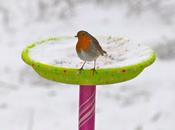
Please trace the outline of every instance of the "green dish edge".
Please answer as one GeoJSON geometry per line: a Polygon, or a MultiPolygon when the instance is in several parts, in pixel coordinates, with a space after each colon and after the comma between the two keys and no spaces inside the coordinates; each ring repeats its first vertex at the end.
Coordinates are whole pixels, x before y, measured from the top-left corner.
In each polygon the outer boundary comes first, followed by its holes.
{"type": "Polygon", "coordinates": [[[104,68],[96,69],[96,73],[93,73],[93,71],[89,69],[85,69],[80,73],[79,69],[71,68],[67,68],[50,65],[39,62],[34,60],[30,58],[28,54],[31,48],[35,47],[37,44],[41,44],[46,43],[49,41],[56,41],[63,40],[69,38],[73,38],[71,37],[62,37],[58,38],[51,38],[37,42],[35,42],[26,47],[22,52],[22,57],[23,61],[29,65],[41,76],[49,80],[69,84],[88,85],[104,85],[117,83],[126,81],[130,80],[134,78],[139,74],[147,67],[153,63],[156,59],[156,55],[154,51],[152,51],[152,55],[146,60],[140,63],[128,66],[124,66],[119,68],[104,68]]]}

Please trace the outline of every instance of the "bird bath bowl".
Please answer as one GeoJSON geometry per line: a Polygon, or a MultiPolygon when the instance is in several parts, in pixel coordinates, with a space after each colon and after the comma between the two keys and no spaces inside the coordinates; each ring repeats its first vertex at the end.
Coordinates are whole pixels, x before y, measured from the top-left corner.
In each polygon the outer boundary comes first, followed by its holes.
{"type": "Polygon", "coordinates": [[[80,85],[80,89],[79,120],[79,130],[94,130],[95,118],[95,101],[96,85],[104,85],[117,83],[126,81],[134,78],[155,61],[156,57],[154,51],[147,47],[140,44],[136,44],[128,40],[123,38],[103,37],[97,37],[97,39],[105,51],[107,51],[107,55],[99,57],[97,60],[95,74],[91,69],[93,66],[93,62],[87,63],[84,68],[80,73],[79,69],[82,64],[81,60],[78,57],[75,50],[77,39],[73,37],[63,37],[59,38],[51,38],[33,43],[23,50],[22,54],[22,58],[24,62],[31,66],[39,75],[49,80],[69,84],[75,84],[80,85]]]}

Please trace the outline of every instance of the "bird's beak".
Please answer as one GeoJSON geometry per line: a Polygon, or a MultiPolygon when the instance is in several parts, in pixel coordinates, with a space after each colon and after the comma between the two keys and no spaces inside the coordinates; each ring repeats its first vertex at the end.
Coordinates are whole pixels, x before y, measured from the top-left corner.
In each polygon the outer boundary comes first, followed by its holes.
{"type": "Polygon", "coordinates": [[[74,37],[78,37],[76,34],[74,37]]]}

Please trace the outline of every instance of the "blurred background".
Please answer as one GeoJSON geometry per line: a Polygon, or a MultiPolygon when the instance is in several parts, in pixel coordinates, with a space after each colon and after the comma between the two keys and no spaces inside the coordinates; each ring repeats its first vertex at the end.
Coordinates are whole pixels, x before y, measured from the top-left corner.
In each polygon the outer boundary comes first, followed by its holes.
{"type": "Polygon", "coordinates": [[[40,77],[28,66],[21,60],[21,53],[22,49],[32,42],[51,37],[57,37],[67,35],[73,36],[80,30],[85,30],[94,35],[121,36],[126,37],[136,42],[144,43],[152,48],[156,51],[158,57],[156,62],[133,80],[123,83],[105,86],[100,86],[97,88],[96,125],[96,130],[175,130],[175,124],[175,68],[175,0],[88,0],[90,1],[77,0],[0,0],[0,130],[73,130],[78,129],[78,92],[79,88],[77,86],[61,84],[48,81],[40,77]]]}

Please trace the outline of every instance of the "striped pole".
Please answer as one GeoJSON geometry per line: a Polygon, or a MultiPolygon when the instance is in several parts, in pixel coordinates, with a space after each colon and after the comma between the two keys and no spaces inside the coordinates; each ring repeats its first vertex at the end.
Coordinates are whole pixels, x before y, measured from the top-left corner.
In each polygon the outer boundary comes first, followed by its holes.
{"type": "Polygon", "coordinates": [[[95,100],[96,90],[96,86],[94,85],[90,86],[86,85],[80,85],[80,92],[79,96],[80,94],[79,101],[79,130],[94,130],[95,128],[95,100]]]}

